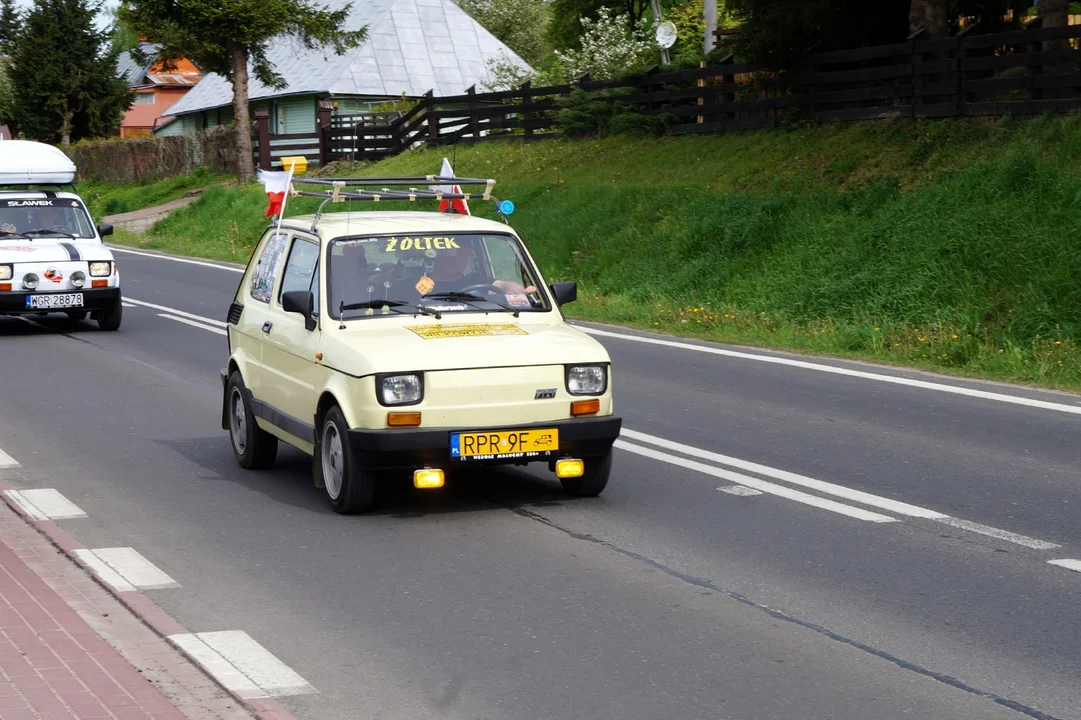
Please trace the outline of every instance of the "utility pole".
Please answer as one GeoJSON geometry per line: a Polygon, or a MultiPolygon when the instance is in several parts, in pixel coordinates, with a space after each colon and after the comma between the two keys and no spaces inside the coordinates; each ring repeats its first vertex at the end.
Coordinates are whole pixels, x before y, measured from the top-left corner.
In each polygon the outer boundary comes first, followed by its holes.
{"type": "MultiPolygon", "coordinates": [[[[661,11],[659,0],[651,0],[653,13],[656,25],[659,26],[662,20],[661,11]]],[[[671,63],[669,53],[667,47],[660,47],[662,65],[667,65],[671,63]]]]}

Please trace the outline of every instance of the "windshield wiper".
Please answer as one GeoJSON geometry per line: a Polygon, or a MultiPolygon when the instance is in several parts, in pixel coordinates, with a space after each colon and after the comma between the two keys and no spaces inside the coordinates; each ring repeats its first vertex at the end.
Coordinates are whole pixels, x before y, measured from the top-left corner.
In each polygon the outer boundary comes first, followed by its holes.
{"type": "Polygon", "coordinates": [[[74,235],[68,232],[62,230],[44,229],[34,229],[30,230],[24,231],[23,235],[61,235],[72,239],[76,239],[74,235]]]}
{"type": "Polygon", "coordinates": [[[441,319],[441,313],[427,308],[401,301],[385,299],[382,300],[375,299],[371,300],[363,301],[347,304],[341,303],[339,307],[340,316],[344,311],[371,308],[385,306],[395,309],[396,312],[403,312],[397,308],[412,308],[425,315],[433,316],[437,319],[441,319]]]}
{"type": "Polygon", "coordinates": [[[5,231],[0,231],[0,237],[17,237],[25,239],[31,239],[30,237],[22,233],[17,232],[5,231]]]}
{"type": "Polygon", "coordinates": [[[472,300],[490,303],[506,311],[512,312],[514,317],[519,317],[519,309],[471,293],[453,291],[433,294],[425,296],[426,298],[456,300],[472,300]]]}

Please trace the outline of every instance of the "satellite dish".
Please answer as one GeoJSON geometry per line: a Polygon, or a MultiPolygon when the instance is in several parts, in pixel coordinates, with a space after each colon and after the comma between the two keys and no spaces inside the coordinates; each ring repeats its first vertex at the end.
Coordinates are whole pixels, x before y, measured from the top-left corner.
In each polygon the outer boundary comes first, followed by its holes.
{"type": "Polygon", "coordinates": [[[671,47],[675,44],[677,37],[677,27],[670,21],[664,21],[658,25],[656,32],[656,40],[658,45],[666,49],[671,47]]]}

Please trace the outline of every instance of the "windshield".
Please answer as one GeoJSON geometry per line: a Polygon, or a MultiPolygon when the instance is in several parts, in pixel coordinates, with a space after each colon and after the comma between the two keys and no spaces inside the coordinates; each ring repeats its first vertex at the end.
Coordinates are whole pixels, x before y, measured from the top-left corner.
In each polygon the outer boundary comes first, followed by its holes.
{"type": "Polygon", "coordinates": [[[96,234],[85,209],[79,201],[68,198],[13,198],[0,200],[0,240],[10,239],[13,234],[24,235],[32,239],[36,237],[53,237],[94,238],[96,234]]]}
{"type": "Polygon", "coordinates": [[[339,239],[331,242],[328,270],[328,311],[337,320],[342,304],[348,308],[340,315],[347,319],[394,312],[391,308],[401,306],[400,312],[409,312],[407,305],[439,312],[534,312],[550,310],[547,298],[540,292],[535,273],[516,238],[508,234],[406,235],[339,239]]]}

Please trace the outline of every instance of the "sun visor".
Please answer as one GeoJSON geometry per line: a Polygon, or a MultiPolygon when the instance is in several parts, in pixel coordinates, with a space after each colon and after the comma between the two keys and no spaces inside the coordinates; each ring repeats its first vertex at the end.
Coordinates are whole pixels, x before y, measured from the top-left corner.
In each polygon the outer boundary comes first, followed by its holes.
{"type": "Polygon", "coordinates": [[[44,143],[20,140],[2,140],[0,144],[0,186],[9,185],[60,185],[73,183],[76,172],[76,166],[60,149],[44,143]]]}

